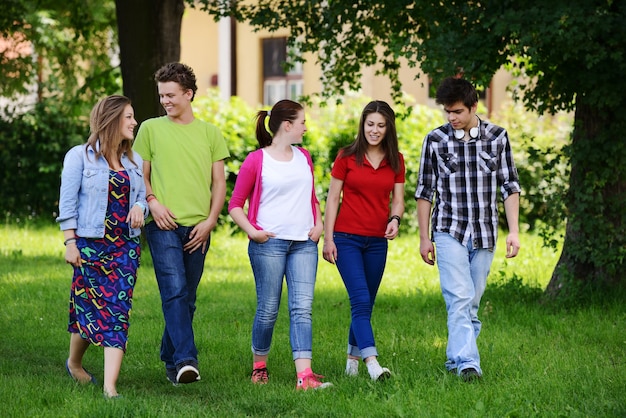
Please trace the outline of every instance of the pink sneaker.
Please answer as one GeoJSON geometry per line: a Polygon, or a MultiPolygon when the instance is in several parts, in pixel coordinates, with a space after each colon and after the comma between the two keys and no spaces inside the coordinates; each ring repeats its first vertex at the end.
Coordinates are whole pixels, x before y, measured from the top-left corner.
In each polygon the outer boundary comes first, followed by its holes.
{"type": "Polygon", "coordinates": [[[251,378],[252,383],[259,384],[267,384],[269,379],[268,372],[267,368],[263,368],[253,369],[252,373],[251,378]]]}
{"type": "Polygon", "coordinates": [[[314,390],[327,388],[333,385],[329,382],[322,382],[318,379],[324,378],[324,376],[313,373],[311,369],[308,369],[298,375],[296,389],[299,390],[303,390],[314,389],[314,390]]]}

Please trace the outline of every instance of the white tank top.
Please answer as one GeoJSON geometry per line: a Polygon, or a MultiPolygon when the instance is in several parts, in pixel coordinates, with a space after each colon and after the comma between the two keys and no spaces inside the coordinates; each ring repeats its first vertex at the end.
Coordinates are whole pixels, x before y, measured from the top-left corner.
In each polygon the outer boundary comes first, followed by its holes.
{"type": "Polygon", "coordinates": [[[278,161],[274,159],[263,149],[262,184],[262,190],[257,218],[257,222],[264,230],[275,233],[278,239],[303,241],[307,240],[309,231],[314,225],[313,213],[311,204],[312,188],[312,174],[305,155],[298,149],[292,145],[293,158],[289,161],[278,161]]]}

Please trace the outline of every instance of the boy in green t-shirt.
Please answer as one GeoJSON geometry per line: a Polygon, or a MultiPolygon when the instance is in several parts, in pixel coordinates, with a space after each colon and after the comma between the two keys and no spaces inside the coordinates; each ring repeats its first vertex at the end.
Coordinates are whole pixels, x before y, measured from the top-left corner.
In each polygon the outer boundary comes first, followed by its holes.
{"type": "Polygon", "coordinates": [[[161,104],[166,112],[166,116],[149,119],[143,122],[137,134],[134,149],[144,160],[143,172],[146,185],[146,196],[151,214],[145,229],[161,296],[165,327],[161,344],[161,359],[165,364],[167,377],[173,384],[190,383],[200,380],[197,355],[192,324],[195,310],[196,292],[202,275],[206,253],[210,244],[210,234],[215,227],[225,200],[226,188],[224,161],[229,155],[223,136],[217,127],[195,118],[191,104],[197,90],[196,79],[192,69],[182,63],[169,63],[158,70],[155,74],[161,104]]]}

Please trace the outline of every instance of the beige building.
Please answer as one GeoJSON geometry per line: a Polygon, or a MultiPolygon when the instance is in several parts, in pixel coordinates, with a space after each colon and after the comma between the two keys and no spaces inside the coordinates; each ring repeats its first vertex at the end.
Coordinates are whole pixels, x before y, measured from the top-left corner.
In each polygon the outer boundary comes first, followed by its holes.
{"type": "MultiPolygon", "coordinates": [[[[321,72],[320,67],[316,65],[314,57],[304,57],[308,60],[302,65],[298,65],[289,73],[284,72],[281,65],[287,58],[286,41],[287,31],[282,32],[254,31],[248,24],[226,19],[217,22],[208,14],[199,10],[187,8],[183,17],[181,37],[181,61],[191,66],[195,71],[198,81],[199,94],[203,94],[211,87],[218,87],[224,99],[236,94],[252,107],[270,105],[283,98],[297,100],[302,94],[309,95],[321,91],[322,85],[320,80],[321,72]]],[[[429,90],[426,77],[414,78],[419,70],[404,65],[399,73],[404,92],[412,98],[416,104],[434,105],[434,101],[428,94],[429,90]]],[[[362,83],[359,93],[372,98],[391,102],[390,83],[387,78],[375,75],[375,68],[368,67],[362,70],[362,83]]],[[[489,112],[500,108],[503,101],[508,100],[506,89],[512,79],[511,75],[501,69],[495,76],[485,94],[484,101],[489,112]]]]}

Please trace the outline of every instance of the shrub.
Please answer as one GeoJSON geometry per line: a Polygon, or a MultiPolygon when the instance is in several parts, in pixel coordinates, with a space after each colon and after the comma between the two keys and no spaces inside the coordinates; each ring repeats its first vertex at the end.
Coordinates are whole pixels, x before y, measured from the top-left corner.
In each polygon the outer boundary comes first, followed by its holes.
{"type": "Polygon", "coordinates": [[[553,237],[557,230],[562,232],[567,215],[565,201],[569,183],[569,170],[568,147],[571,142],[571,136],[573,128],[573,115],[566,113],[540,116],[524,110],[521,104],[510,102],[492,117],[493,122],[506,128],[510,137],[523,191],[520,206],[520,222],[525,224],[529,230],[537,229],[544,238],[544,242],[555,248],[557,240],[553,237]]]}
{"type": "MultiPolygon", "coordinates": [[[[523,190],[520,211],[520,221],[529,231],[540,227],[545,236],[547,226],[561,231],[564,219],[563,197],[567,188],[568,166],[565,153],[572,127],[572,117],[566,114],[549,117],[538,117],[511,102],[490,118],[493,122],[507,128],[513,148],[523,190]]],[[[353,141],[358,129],[359,118],[363,107],[371,100],[362,96],[349,96],[339,104],[328,103],[307,108],[307,131],[303,145],[311,152],[315,165],[318,196],[323,208],[330,179],[330,169],[339,149],[353,141]]],[[[209,92],[208,96],[200,97],[194,102],[198,116],[219,126],[227,141],[232,156],[227,163],[228,197],[232,189],[240,165],[249,152],[257,148],[254,130],[254,117],[258,109],[252,109],[238,98],[232,98],[225,104],[216,92],[209,92]]],[[[424,138],[430,130],[446,122],[440,109],[419,105],[409,108],[395,105],[394,109],[398,115],[397,128],[400,149],[405,158],[406,169],[404,229],[413,233],[417,228],[415,195],[422,143],[424,138]]],[[[225,207],[221,221],[234,227],[225,207]]],[[[484,118],[486,109],[480,105],[478,113],[484,118]]],[[[506,221],[501,207],[501,225],[505,227],[506,221]]]]}
{"type": "MultiPolygon", "coordinates": [[[[0,119],[0,161],[2,173],[0,196],[0,210],[8,217],[48,218],[56,216],[60,174],[64,155],[71,146],[84,142],[88,132],[87,110],[82,113],[86,116],[74,117],[57,106],[39,103],[31,113],[18,116],[9,122],[0,119]]],[[[572,115],[561,115],[540,118],[524,110],[518,105],[510,104],[491,117],[492,121],[506,128],[509,133],[523,189],[520,212],[520,222],[530,230],[537,228],[554,245],[553,231],[561,230],[565,219],[564,200],[569,170],[566,154],[572,127],[572,115]]],[[[357,133],[361,111],[370,99],[362,96],[348,96],[339,104],[329,104],[306,107],[307,129],[303,144],[311,153],[314,160],[317,192],[323,210],[330,179],[330,171],[338,150],[352,141],[357,133]]],[[[235,96],[224,102],[216,91],[209,91],[209,95],[197,97],[193,104],[197,116],[220,127],[228,145],[231,156],[226,162],[227,198],[231,195],[239,168],[248,153],[257,148],[254,119],[257,111],[235,96]]],[[[397,128],[400,150],[404,154],[406,167],[404,231],[413,232],[417,230],[415,191],[423,139],[430,130],[446,121],[440,109],[419,105],[410,108],[395,105],[394,109],[398,115],[397,128]]],[[[238,230],[228,215],[225,204],[220,219],[220,225],[234,231],[238,230]]],[[[505,225],[504,214],[501,209],[501,223],[505,225]]],[[[479,107],[479,114],[484,115],[485,109],[479,107]]]]}
{"type": "Polygon", "coordinates": [[[84,142],[89,130],[88,121],[69,116],[58,107],[43,102],[36,105],[32,112],[15,116],[11,121],[0,119],[0,198],[0,209],[8,221],[20,223],[25,220],[41,217],[48,219],[53,218],[57,215],[60,178],[64,155],[71,146],[84,142]]]}

